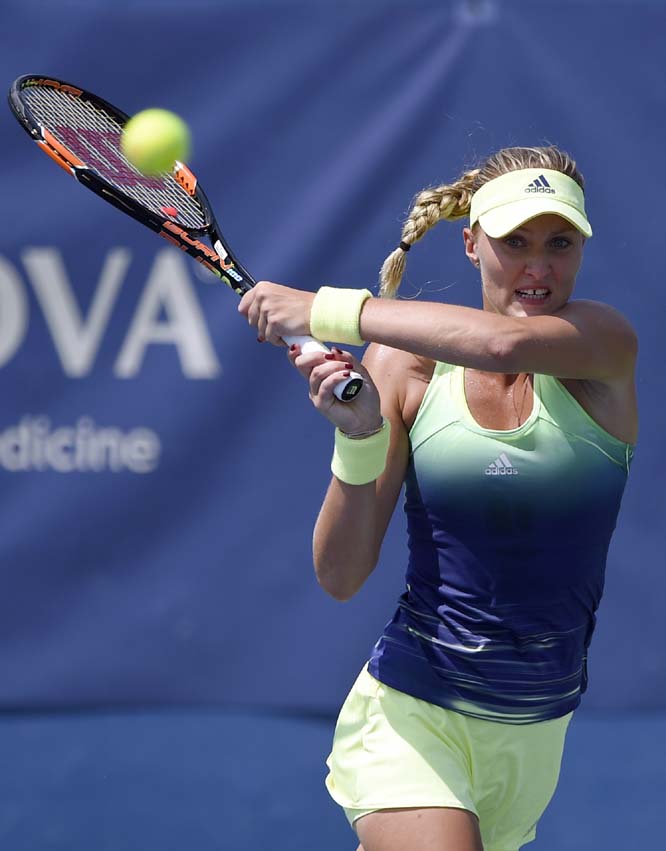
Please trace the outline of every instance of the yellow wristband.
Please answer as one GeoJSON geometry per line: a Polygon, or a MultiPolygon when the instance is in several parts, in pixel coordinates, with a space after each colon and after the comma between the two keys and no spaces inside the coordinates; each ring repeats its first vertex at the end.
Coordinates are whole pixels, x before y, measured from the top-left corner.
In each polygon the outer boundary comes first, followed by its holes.
{"type": "Polygon", "coordinates": [[[384,418],[382,429],[368,437],[361,439],[353,439],[346,436],[337,428],[335,434],[335,446],[331,466],[331,470],[336,477],[343,482],[354,485],[361,485],[374,481],[381,475],[385,468],[390,438],[390,422],[384,418]]]}
{"type": "Polygon", "coordinates": [[[324,286],[316,294],[312,305],[310,317],[310,331],[312,336],[322,341],[340,343],[361,346],[364,342],[359,334],[360,315],[364,304],[367,299],[372,297],[370,290],[342,289],[324,286]]]}

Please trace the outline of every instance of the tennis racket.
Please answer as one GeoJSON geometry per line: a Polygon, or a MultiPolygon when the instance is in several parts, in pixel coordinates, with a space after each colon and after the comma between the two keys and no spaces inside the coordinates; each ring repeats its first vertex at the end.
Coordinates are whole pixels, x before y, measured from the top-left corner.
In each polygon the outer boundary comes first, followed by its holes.
{"type": "MultiPolygon", "coordinates": [[[[120,148],[121,132],[130,117],[103,99],[79,87],[55,78],[23,74],[12,84],[9,94],[10,107],[21,125],[43,151],[83,185],[120,210],[143,224],[195,259],[240,296],[256,285],[256,281],[236,258],[222,234],[209,202],[196,177],[184,163],[176,162],[172,172],[153,177],[144,176],[128,162],[120,148]]],[[[334,391],[337,398],[346,402],[354,399],[363,386],[363,376],[353,371],[349,377],[339,383],[334,391]]],[[[309,336],[283,337],[286,345],[298,344],[303,352],[330,350],[321,343],[309,336]]]]}

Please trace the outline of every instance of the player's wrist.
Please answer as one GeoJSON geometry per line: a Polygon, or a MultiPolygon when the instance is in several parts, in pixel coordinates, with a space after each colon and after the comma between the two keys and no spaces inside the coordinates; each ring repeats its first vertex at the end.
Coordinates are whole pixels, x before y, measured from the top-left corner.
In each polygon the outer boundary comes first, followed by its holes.
{"type": "Polygon", "coordinates": [[[386,466],[390,437],[390,421],[383,419],[381,427],[370,432],[364,436],[361,432],[354,435],[345,434],[336,427],[334,452],[331,464],[331,471],[339,480],[348,484],[357,485],[366,484],[375,480],[382,474],[386,466]]]}
{"type": "Polygon", "coordinates": [[[340,428],[339,430],[344,437],[354,440],[361,440],[372,436],[383,430],[387,421],[382,417],[379,423],[366,429],[357,429],[353,431],[346,431],[340,428]]]}
{"type": "Polygon", "coordinates": [[[364,342],[360,335],[360,315],[366,300],[372,297],[370,290],[344,289],[324,286],[315,294],[310,311],[310,333],[319,340],[361,346],[364,342]]]}

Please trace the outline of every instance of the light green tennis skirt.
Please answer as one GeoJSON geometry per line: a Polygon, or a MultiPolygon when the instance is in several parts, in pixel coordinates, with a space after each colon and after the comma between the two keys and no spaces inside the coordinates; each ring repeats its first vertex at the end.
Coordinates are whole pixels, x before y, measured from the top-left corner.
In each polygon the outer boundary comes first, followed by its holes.
{"type": "Polygon", "coordinates": [[[556,789],[567,728],[573,713],[553,720],[524,725],[512,725],[472,718],[409,696],[375,680],[364,667],[345,702],[337,722],[326,784],[333,799],[343,807],[350,822],[380,809],[424,807],[458,807],[477,814],[485,851],[515,851],[536,837],[536,825],[556,789]]]}

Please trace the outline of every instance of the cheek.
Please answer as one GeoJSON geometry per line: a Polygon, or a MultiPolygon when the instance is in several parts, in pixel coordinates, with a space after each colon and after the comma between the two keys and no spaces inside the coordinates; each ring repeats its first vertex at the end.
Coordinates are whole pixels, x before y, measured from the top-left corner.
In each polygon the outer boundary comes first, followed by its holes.
{"type": "Polygon", "coordinates": [[[512,283],[516,277],[520,275],[524,265],[514,257],[507,257],[492,253],[488,253],[482,260],[482,268],[488,284],[496,288],[501,289],[512,283]]]}
{"type": "Polygon", "coordinates": [[[580,266],[580,260],[576,258],[572,259],[566,258],[554,264],[553,268],[558,280],[564,285],[567,285],[573,288],[580,266]]]}
{"type": "Polygon", "coordinates": [[[484,246],[483,250],[479,250],[478,255],[481,264],[481,268],[486,270],[489,272],[495,272],[502,268],[503,263],[502,258],[499,257],[495,251],[491,250],[489,246],[484,246]]]}

